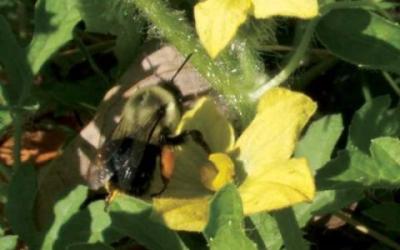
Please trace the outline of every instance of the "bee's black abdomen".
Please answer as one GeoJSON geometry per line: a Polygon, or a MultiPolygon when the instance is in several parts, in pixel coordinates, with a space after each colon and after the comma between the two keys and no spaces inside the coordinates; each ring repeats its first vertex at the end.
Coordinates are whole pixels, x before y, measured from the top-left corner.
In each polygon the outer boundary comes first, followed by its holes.
{"type": "Polygon", "coordinates": [[[114,147],[114,153],[110,155],[106,163],[106,167],[112,174],[110,181],[116,187],[130,194],[137,196],[141,196],[149,190],[157,162],[157,158],[160,153],[160,147],[156,145],[141,143],[129,137],[124,137],[126,138],[115,140],[110,143],[110,147],[114,147]],[[134,153],[137,151],[141,153],[134,153]]]}

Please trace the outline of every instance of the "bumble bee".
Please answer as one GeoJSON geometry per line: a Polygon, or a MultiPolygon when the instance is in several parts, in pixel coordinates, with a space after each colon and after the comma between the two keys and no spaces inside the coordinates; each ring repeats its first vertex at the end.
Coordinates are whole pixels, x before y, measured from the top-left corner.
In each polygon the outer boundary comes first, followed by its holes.
{"type": "Polygon", "coordinates": [[[176,136],[172,134],[180,121],[182,109],[181,104],[182,96],[177,88],[172,83],[174,79],[187,61],[189,60],[190,56],[185,59],[170,81],[162,83],[158,86],[145,87],[137,90],[127,101],[122,111],[121,120],[116,126],[110,137],[108,137],[97,153],[95,165],[97,174],[98,182],[107,183],[106,187],[110,193],[109,200],[113,195],[113,190],[121,191],[136,196],[141,196],[147,193],[150,188],[151,182],[158,162],[160,166],[161,179],[163,183],[163,187],[156,193],[151,194],[152,196],[161,194],[166,188],[174,170],[174,146],[184,143],[189,136],[209,154],[210,149],[203,139],[201,133],[196,130],[192,130],[184,131],[176,136]]]}

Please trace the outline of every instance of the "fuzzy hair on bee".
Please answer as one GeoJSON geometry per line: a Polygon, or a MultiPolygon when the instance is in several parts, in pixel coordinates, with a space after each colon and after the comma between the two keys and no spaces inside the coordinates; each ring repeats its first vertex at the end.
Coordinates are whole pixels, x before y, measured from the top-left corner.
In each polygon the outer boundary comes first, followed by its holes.
{"type": "Polygon", "coordinates": [[[91,172],[95,179],[94,187],[105,185],[109,192],[116,190],[136,196],[142,196],[148,194],[155,170],[159,163],[162,182],[164,187],[156,193],[149,195],[159,195],[165,190],[172,175],[175,166],[173,150],[174,146],[184,143],[190,137],[208,152],[210,151],[200,132],[195,130],[185,131],[177,135],[173,134],[181,118],[182,110],[181,102],[182,96],[172,82],[189,58],[189,56],[175,73],[171,80],[157,86],[144,87],[136,90],[128,100],[123,108],[120,121],[99,149],[91,172]]]}

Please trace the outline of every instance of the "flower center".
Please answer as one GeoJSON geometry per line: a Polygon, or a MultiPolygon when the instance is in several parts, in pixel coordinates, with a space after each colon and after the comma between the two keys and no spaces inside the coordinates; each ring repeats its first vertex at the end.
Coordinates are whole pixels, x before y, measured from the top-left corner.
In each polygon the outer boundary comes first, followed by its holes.
{"type": "Polygon", "coordinates": [[[228,155],[224,153],[214,153],[210,154],[208,158],[209,162],[200,168],[200,174],[201,180],[204,186],[208,189],[212,191],[217,191],[227,184],[232,182],[233,178],[235,174],[234,163],[228,155]]]}

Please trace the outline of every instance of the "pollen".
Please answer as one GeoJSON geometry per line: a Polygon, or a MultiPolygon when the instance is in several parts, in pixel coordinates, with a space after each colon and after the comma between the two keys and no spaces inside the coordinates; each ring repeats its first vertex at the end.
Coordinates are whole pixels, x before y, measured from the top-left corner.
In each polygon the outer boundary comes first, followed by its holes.
{"type": "Polygon", "coordinates": [[[105,188],[108,193],[108,196],[107,196],[105,201],[106,205],[105,210],[107,210],[112,201],[115,199],[118,194],[122,193],[121,191],[114,187],[111,183],[107,182],[105,185],[105,188]]]}
{"type": "Polygon", "coordinates": [[[201,180],[204,186],[208,189],[212,191],[217,191],[227,184],[232,182],[235,174],[234,169],[234,163],[228,155],[224,153],[214,153],[210,154],[208,158],[209,162],[200,168],[200,174],[201,180]]]}

